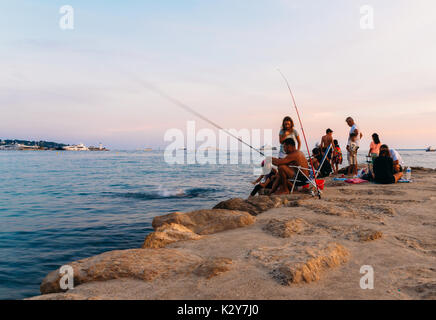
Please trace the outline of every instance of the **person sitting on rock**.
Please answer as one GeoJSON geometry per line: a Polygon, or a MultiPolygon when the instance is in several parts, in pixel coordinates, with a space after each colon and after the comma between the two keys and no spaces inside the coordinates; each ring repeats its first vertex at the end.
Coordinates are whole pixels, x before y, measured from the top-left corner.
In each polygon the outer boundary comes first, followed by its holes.
{"type": "Polygon", "coordinates": [[[303,175],[309,176],[309,167],[308,162],[303,152],[296,149],[295,141],[290,138],[285,140],[283,144],[284,150],[286,154],[285,158],[281,159],[276,158],[272,158],[272,164],[278,167],[278,173],[279,177],[274,184],[272,191],[272,193],[276,192],[279,186],[280,187],[280,191],[278,195],[290,193],[289,188],[290,184],[292,188],[292,184],[289,180],[294,180],[297,176],[297,180],[303,182],[307,181],[307,178],[303,175]]]}
{"type": "MultiPolygon", "coordinates": [[[[250,195],[250,197],[254,197],[261,189],[272,189],[273,185],[274,182],[277,176],[277,171],[275,168],[271,168],[271,172],[266,175],[262,175],[256,180],[252,182],[255,186],[253,190],[250,195]]],[[[263,168],[265,165],[265,161],[263,161],[261,165],[263,168]]]]}
{"type": "Polygon", "coordinates": [[[329,161],[326,159],[322,159],[326,156],[324,155],[323,157],[323,155],[320,148],[314,148],[312,151],[312,159],[314,167],[319,173],[318,177],[320,178],[327,177],[331,174],[333,170],[331,165],[329,161]],[[322,162],[322,167],[321,165],[322,162]]]}
{"type": "Polygon", "coordinates": [[[374,161],[373,168],[373,177],[376,182],[382,184],[393,184],[397,182],[403,176],[403,172],[395,172],[394,167],[394,162],[391,155],[388,145],[381,145],[379,155],[374,161]]]}

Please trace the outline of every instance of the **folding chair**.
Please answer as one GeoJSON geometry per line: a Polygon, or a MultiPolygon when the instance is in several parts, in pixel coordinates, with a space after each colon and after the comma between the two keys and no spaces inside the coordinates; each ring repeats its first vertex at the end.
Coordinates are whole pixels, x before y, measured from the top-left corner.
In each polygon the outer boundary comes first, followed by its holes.
{"type": "Polygon", "coordinates": [[[297,169],[297,171],[294,178],[292,179],[287,180],[291,182],[292,182],[291,194],[292,194],[295,188],[295,186],[303,186],[307,184],[310,184],[318,190],[318,197],[321,198],[321,192],[318,187],[316,183],[316,178],[312,179],[305,174],[302,169],[306,170],[310,170],[311,169],[304,168],[297,166],[288,166],[291,168],[297,169]],[[300,176],[300,172],[302,176],[306,178],[306,181],[296,179],[300,176]]]}
{"type": "Polygon", "coordinates": [[[322,193],[319,189],[316,183],[316,179],[318,176],[322,167],[322,166],[328,157],[328,155],[333,145],[329,145],[324,156],[320,165],[320,166],[316,172],[315,170],[315,178],[313,178],[313,173],[309,168],[310,172],[309,177],[302,171],[303,167],[291,166],[288,167],[296,169],[298,170],[296,174],[294,179],[289,179],[290,182],[292,182],[292,186],[291,193],[292,194],[296,186],[299,187],[299,186],[303,186],[307,184],[310,184],[318,190],[318,195],[320,199],[321,197],[321,193],[322,193]],[[300,173],[307,179],[306,181],[296,180],[300,173]]]}

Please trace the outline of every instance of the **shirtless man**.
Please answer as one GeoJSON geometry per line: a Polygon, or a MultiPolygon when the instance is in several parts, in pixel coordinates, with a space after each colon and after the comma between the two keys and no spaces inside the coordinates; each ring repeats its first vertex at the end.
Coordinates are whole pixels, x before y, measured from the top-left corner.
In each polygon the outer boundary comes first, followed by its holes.
{"type": "MultiPolygon", "coordinates": [[[[277,183],[273,186],[272,193],[276,191],[279,184],[281,188],[280,194],[289,194],[288,180],[294,178],[298,171],[298,169],[289,167],[290,165],[294,166],[301,167],[302,172],[307,176],[309,176],[308,163],[304,153],[296,149],[295,142],[293,139],[289,138],[284,141],[284,152],[286,153],[286,157],[282,159],[272,158],[272,164],[278,167],[279,180],[277,178],[277,183]]],[[[299,173],[297,179],[302,181],[307,180],[303,174],[299,173]]]]}
{"type": "Polygon", "coordinates": [[[330,160],[331,162],[332,154],[334,149],[333,140],[333,132],[331,129],[327,129],[326,131],[326,135],[323,136],[321,140],[320,149],[321,147],[321,153],[323,157],[330,145],[331,147],[331,148],[328,154],[328,160],[330,160]]]}

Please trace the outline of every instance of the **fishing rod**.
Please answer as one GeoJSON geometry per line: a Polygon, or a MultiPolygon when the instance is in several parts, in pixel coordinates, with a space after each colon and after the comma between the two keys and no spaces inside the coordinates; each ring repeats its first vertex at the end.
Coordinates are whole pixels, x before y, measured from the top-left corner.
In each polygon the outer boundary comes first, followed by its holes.
{"type": "Polygon", "coordinates": [[[308,154],[310,158],[310,162],[315,183],[318,195],[318,196],[321,200],[321,194],[317,183],[312,157],[310,157],[310,153],[306,137],[301,119],[296,102],[288,80],[280,70],[281,69],[277,69],[277,70],[281,75],[286,83],[287,86],[289,90],[289,92],[292,98],[293,104],[295,108],[299,121],[300,125],[303,135],[308,154]]]}
{"type": "Polygon", "coordinates": [[[221,130],[228,135],[234,138],[243,144],[247,146],[253,150],[257,152],[265,158],[265,154],[256,148],[250,145],[244,141],[240,138],[234,135],[219,125],[214,122],[210,120],[187,105],[169,95],[158,88],[150,84],[138,79],[135,79],[142,85],[151,91],[159,95],[173,104],[179,107],[203,120],[220,130],[221,130]]]}

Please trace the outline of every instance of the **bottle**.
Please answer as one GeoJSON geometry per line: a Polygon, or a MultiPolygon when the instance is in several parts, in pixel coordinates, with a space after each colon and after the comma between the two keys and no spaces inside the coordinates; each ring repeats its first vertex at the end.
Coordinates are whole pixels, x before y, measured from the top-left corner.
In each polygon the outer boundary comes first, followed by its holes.
{"type": "Polygon", "coordinates": [[[411,180],[411,169],[409,166],[406,171],[406,178],[407,180],[411,180]]]}

